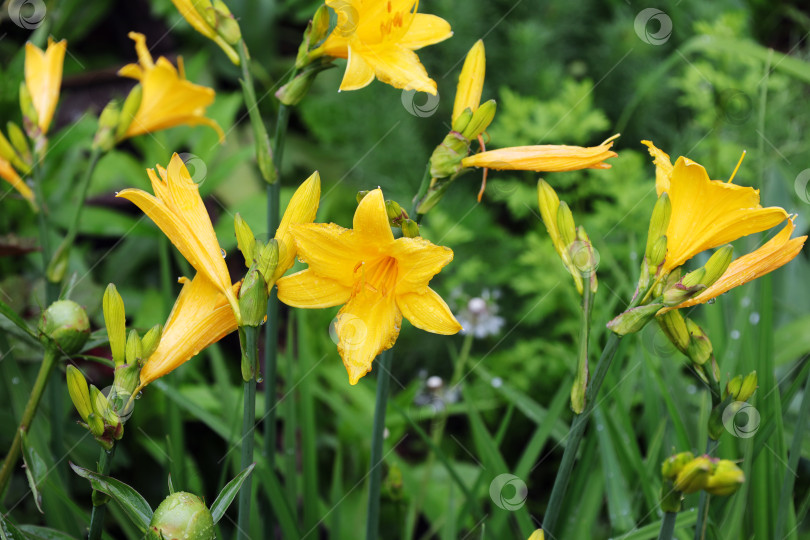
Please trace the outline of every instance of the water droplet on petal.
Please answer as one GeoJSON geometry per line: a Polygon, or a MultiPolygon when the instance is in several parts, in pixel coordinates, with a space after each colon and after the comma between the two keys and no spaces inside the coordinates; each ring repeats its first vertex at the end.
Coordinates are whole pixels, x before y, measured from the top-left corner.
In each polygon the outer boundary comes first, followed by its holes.
{"type": "Polygon", "coordinates": [[[226,256],[226,251],[224,249],[220,248],[221,250],[221,254],[224,259],[226,256]]]}

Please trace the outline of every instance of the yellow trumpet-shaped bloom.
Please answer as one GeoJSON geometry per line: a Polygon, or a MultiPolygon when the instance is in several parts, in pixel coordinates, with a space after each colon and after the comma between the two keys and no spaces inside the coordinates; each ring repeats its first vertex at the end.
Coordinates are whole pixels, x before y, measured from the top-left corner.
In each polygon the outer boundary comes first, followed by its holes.
{"type": "Polygon", "coordinates": [[[290,306],[308,308],[324,308],[344,304],[337,317],[336,327],[339,338],[338,349],[348,373],[352,386],[371,369],[373,360],[379,353],[392,347],[398,336],[403,316],[415,326],[429,332],[448,335],[457,333],[462,328],[442,298],[428,286],[429,280],[453,259],[453,253],[449,248],[437,246],[422,238],[394,238],[387,215],[382,190],[376,189],[367,194],[359,204],[354,216],[353,229],[346,229],[334,224],[311,224],[292,227],[300,258],[309,265],[308,269],[280,279],[277,284],[279,299],[290,306]]]}
{"type": "Polygon", "coordinates": [[[139,62],[138,64],[128,64],[119,70],[119,75],[139,80],[143,91],[140,104],[125,133],[125,138],[182,125],[206,125],[214,129],[222,141],[224,137],[223,131],[215,121],[204,116],[206,108],[213,103],[215,96],[213,89],[186,81],[182,60],[178,58],[178,70],[164,56],[154,62],[146,45],[145,35],[131,31],[128,36],[134,40],[139,62]]]}
{"type": "Polygon", "coordinates": [[[285,211],[275,235],[279,245],[279,257],[274,276],[275,281],[294,265],[297,252],[295,240],[292,230],[293,226],[301,224],[312,223],[316,217],[320,196],[320,177],[316,171],[305,181],[299,187],[293,195],[285,211]]]}
{"type": "Polygon", "coordinates": [[[485,51],[484,45],[482,40],[478,40],[469,51],[467,55],[461,72],[459,77],[452,116],[453,123],[463,111],[468,108],[474,113],[478,109],[483,89],[486,68],[485,51]]]}
{"type": "Polygon", "coordinates": [[[760,248],[733,261],[719,279],[696,296],[672,309],[683,308],[704,303],[736,287],[758,278],[786,264],[796,257],[801,250],[808,236],[797,237],[790,239],[795,227],[791,218],[787,225],[776,235],[760,248]]]}
{"type": "MultiPolygon", "coordinates": [[[[186,278],[180,278],[184,284],[164,328],[158,347],[145,362],[140,373],[140,386],[142,387],[174,370],[205,348],[237,329],[237,320],[227,298],[210,281],[205,275],[199,273],[190,281],[186,278]]],[[[240,284],[236,283],[229,290],[234,297],[238,294],[240,284]]]]}
{"type": "Polygon", "coordinates": [[[612,167],[605,160],[616,157],[617,153],[611,150],[616,135],[595,147],[585,147],[561,145],[545,145],[513,147],[487,151],[466,157],[461,161],[464,167],[479,167],[500,170],[527,170],[541,172],[554,172],[578,170],[587,168],[606,169],[612,167]]]}
{"type": "Polygon", "coordinates": [[[32,190],[23,180],[8,161],[1,157],[0,158],[0,178],[4,179],[12,186],[26,199],[33,205],[35,204],[32,190]]]}
{"type": "Polygon", "coordinates": [[[157,166],[157,175],[154,169],[147,170],[155,196],[139,189],[132,188],[121,191],[117,195],[133,202],[156,224],[194,268],[199,273],[203,275],[230,303],[238,320],[238,303],[224,259],[223,252],[218,242],[209,216],[199,193],[199,187],[192,179],[182,160],[175,152],[167,169],[157,166]]]}
{"type": "Polygon", "coordinates": [[[440,42],[452,36],[452,31],[448,22],[438,16],[417,13],[418,0],[326,0],[326,5],[336,11],[338,24],[319,48],[318,53],[349,60],[339,90],[354,90],[362,88],[371,83],[375,77],[381,81],[397,88],[420,91],[436,95],[436,83],[429,77],[414,50],[440,42]]]}
{"type": "Polygon", "coordinates": [[[43,135],[48,132],[59,97],[62,78],[64,59],[67,44],[66,39],[56,43],[49,37],[47,49],[43,51],[31,43],[26,43],[25,66],[25,83],[31,97],[38,119],[38,126],[43,135]]]}
{"type": "Polygon", "coordinates": [[[666,154],[658,149],[649,141],[645,141],[655,159],[657,188],[668,193],[671,204],[671,215],[666,234],[667,240],[667,252],[663,270],[668,272],[680,266],[700,252],[726,244],[744,236],[772,228],[788,218],[787,211],[778,207],[763,208],[760,203],[758,190],[717,180],[711,180],[703,166],[685,157],[679,157],[673,167],[666,154]]]}

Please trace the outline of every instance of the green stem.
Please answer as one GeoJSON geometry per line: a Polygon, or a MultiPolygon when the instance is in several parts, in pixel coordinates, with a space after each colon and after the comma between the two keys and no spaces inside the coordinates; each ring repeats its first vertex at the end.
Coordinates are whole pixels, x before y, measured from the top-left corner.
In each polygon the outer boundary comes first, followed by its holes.
{"type": "Polygon", "coordinates": [[[587,389],[589,369],[588,349],[592,306],[592,292],[590,286],[590,279],[584,280],[582,303],[583,310],[580,333],[578,363],[576,377],[573,383],[571,391],[571,403],[573,411],[579,414],[584,410],[585,402],[585,393],[587,389]]]}
{"type": "Polygon", "coordinates": [[[671,540],[673,537],[674,530],[676,522],[677,514],[676,512],[666,512],[663,519],[659,535],[657,540],[671,540]]]}
{"type": "MultiPolygon", "coordinates": [[[[88,540],[98,540],[102,537],[104,520],[107,506],[105,501],[105,503],[93,506],[90,522],[88,540]]],[[[108,451],[102,448],[100,451],[98,466],[98,472],[103,475],[108,476],[111,468],[112,459],[113,459],[116,447],[114,446],[108,451]]]]}
{"type": "Polygon", "coordinates": [[[46,218],[47,207],[42,186],[42,182],[39,173],[39,167],[38,160],[35,158],[31,173],[34,186],[34,193],[36,202],[39,207],[39,212],[37,213],[40,245],[40,249],[42,254],[43,268],[43,277],[45,281],[45,305],[48,306],[57,299],[59,291],[56,283],[50,282],[47,278],[47,271],[51,258],[50,243],[47,216],[46,218]]]}
{"type": "MultiPolygon", "coordinates": [[[[254,376],[244,383],[243,421],[242,427],[240,471],[250,466],[254,461],[255,398],[256,384],[256,377],[254,376]]],[[[239,492],[237,534],[237,539],[250,539],[250,517],[252,477],[248,476],[239,492]]],[[[246,326],[241,328],[240,334],[244,335],[244,340],[240,340],[243,355],[254,368],[254,374],[258,359],[258,338],[259,328],[246,326]]]]}
{"type": "Polygon", "coordinates": [[[594,374],[585,392],[585,406],[582,413],[576,416],[570,429],[563,455],[554,484],[545,516],[543,522],[543,529],[549,537],[553,538],[557,536],[557,522],[566,490],[568,485],[578,449],[581,442],[591,413],[595,404],[597,395],[620,343],[620,337],[611,332],[596,367],[594,374]]]}
{"type": "Polygon", "coordinates": [[[381,354],[378,358],[378,371],[375,408],[373,426],[369,478],[369,494],[367,508],[366,533],[366,540],[377,540],[379,531],[380,492],[381,488],[383,451],[383,436],[390,382],[390,368],[392,357],[392,350],[390,349],[381,354]]]}
{"type": "MultiPolygon", "coordinates": [[[[701,490],[699,500],[696,526],[695,527],[695,540],[702,540],[705,536],[705,531],[707,523],[707,518],[709,507],[709,495],[705,490],[701,490]]],[[[710,438],[707,438],[706,451],[706,455],[712,456],[716,449],[719,443],[719,441],[710,438]]]]}
{"type": "Polygon", "coordinates": [[[51,372],[60,353],[52,347],[47,347],[31,393],[23,413],[22,418],[13,440],[10,450],[3,463],[2,469],[0,469],[0,500],[1,500],[20,455],[21,447],[21,431],[27,431],[31,424],[36,413],[51,372]]]}
{"type": "Polygon", "coordinates": [[[242,73],[242,78],[241,82],[244,100],[252,126],[257,164],[264,180],[271,184],[277,182],[276,171],[273,161],[273,152],[270,146],[270,140],[259,110],[253,81],[249,66],[250,62],[247,47],[242,39],[237,45],[242,73]]]}
{"type": "MultiPolygon", "coordinates": [[[[796,425],[789,455],[788,465],[785,471],[778,507],[775,538],[779,539],[783,538],[783,534],[787,520],[789,507],[792,503],[792,495],[798,468],[798,463],[801,456],[802,443],[806,428],[806,421],[799,421],[796,425]]],[[[798,419],[806,419],[810,414],[810,397],[807,396],[810,392],[810,373],[808,373],[799,413],[798,419]]]]}
{"type": "Polygon", "coordinates": [[[430,186],[431,177],[430,170],[430,164],[428,161],[418,191],[413,200],[412,218],[419,223],[423,215],[417,212],[420,204],[427,193],[430,186]]]}

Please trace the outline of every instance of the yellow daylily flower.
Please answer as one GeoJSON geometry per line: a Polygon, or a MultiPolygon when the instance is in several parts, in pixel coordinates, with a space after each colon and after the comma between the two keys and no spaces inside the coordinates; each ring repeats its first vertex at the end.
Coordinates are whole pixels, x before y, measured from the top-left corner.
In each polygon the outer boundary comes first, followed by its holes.
{"type": "MultiPolygon", "coordinates": [[[[218,33],[217,29],[205,19],[195,7],[191,0],[172,0],[173,4],[186,21],[198,32],[207,38],[215,42],[226,54],[231,61],[236,65],[240,65],[240,59],[238,54],[230,42],[218,33]]],[[[227,17],[232,23],[229,24],[229,29],[234,25],[237,31],[231,38],[231,42],[235,38],[241,37],[238,32],[239,28],[232,16],[225,5],[221,3],[215,8],[209,1],[208,5],[202,8],[210,10],[210,17],[221,22],[223,18],[227,17]]]]}
{"type": "Polygon", "coordinates": [[[417,13],[418,0],[326,0],[326,5],[335,10],[338,18],[337,25],[324,42],[313,54],[321,54],[349,60],[340,87],[340,91],[361,89],[371,83],[375,78],[396,88],[418,91],[436,95],[436,83],[429,77],[414,50],[440,42],[453,36],[448,22],[435,15],[417,13]]]}
{"type": "Polygon", "coordinates": [[[299,186],[293,195],[285,211],[279,226],[276,231],[275,238],[278,242],[279,248],[279,256],[273,280],[275,281],[294,265],[297,253],[297,249],[292,227],[296,225],[312,223],[316,217],[320,196],[320,178],[318,172],[315,172],[299,186]]]}
{"type": "Polygon", "coordinates": [[[452,116],[452,122],[455,122],[458,117],[465,109],[469,108],[473,113],[478,109],[483,89],[486,68],[485,51],[483,41],[479,39],[470,50],[467,55],[461,72],[459,77],[452,116]]]}
{"type": "Polygon", "coordinates": [[[726,244],[744,236],[769,229],[788,218],[787,211],[778,207],[763,208],[760,204],[759,191],[755,189],[717,180],[711,180],[703,166],[683,156],[677,159],[675,165],[671,166],[668,156],[649,142],[645,142],[650,148],[650,153],[655,157],[657,186],[668,193],[671,204],[671,215],[666,234],[667,240],[667,253],[663,268],[665,274],[680,266],[700,252],[726,244]]]}
{"type": "Polygon", "coordinates": [[[541,529],[536,529],[530,536],[527,540],[545,540],[544,531],[541,529]]]}
{"type": "Polygon", "coordinates": [[[167,169],[157,165],[157,175],[154,169],[147,170],[155,196],[139,189],[131,188],[119,192],[116,196],[125,198],[138,206],[161,230],[165,234],[197,272],[203,275],[229,302],[238,320],[239,312],[237,298],[234,293],[227,267],[209,216],[199,193],[199,187],[192,179],[182,159],[175,152],[167,169]]]}
{"type": "Polygon", "coordinates": [[[353,219],[353,229],[346,229],[335,224],[305,224],[292,227],[300,258],[309,265],[308,269],[280,279],[277,284],[279,299],[292,307],[323,308],[344,304],[337,317],[336,327],[339,338],[338,349],[345,365],[352,385],[371,370],[374,357],[392,347],[398,336],[403,316],[418,328],[438,334],[455,334],[462,328],[441,297],[428,286],[429,280],[453,259],[453,253],[449,248],[437,246],[422,238],[394,238],[387,215],[382,191],[378,188],[367,194],[359,204],[353,219]]]}
{"type": "Polygon", "coordinates": [[[132,31],[127,35],[134,41],[139,60],[139,64],[128,64],[119,70],[119,75],[140,81],[143,93],[136,113],[132,116],[131,121],[124,135],[127,138],[180,125],[206,125],[214,129],[220,137],[220,141],[224,140],[224,132],[215,121],[204,116],[206,108],[213,103],[215,96],[213,89],[192,83],[186,79],[182,59],[178,57],[178,66],[177,70],[164,56],[159,58],[155,63],[146,45],[145,35],[132,31]]]}
{"type": "Polygon", "coordinates": [[[789,219],[787,225],[775,236],[769,241],[758,249],[731,262],[727,269],[719,279],[699,294],[674,308],[669,308],[663,311],[688,307],[704,303],[736,287],[758,278],[786,264],[796,257],[801,250],[808,236],[790,238],[795,228],[793,220],[789,219]]]}
{"type": "Polygon", "coordinates": [[[670,178],[672,174],[673,168],[671,161],[670,156],[661,150],[654,146],[653,142],[646,140],[641,140],[642,144],[646,145],[650,154],[654,159],[654,164],[656,167],[656,190],[658,196],[669,190],[670,182],[670,178]]]}
{"type": "Polygon", "coordinates": [[[604,169],[611,168],[610,164],[603,162],[610,158],[617,157],[617,153],[611,150],[614,140],[619,135],[615,135],[598,146],[594,147],[585,147],[561,145],[542,145],[513,147],[487,151],[465,157],[462,161],[463,167],[480,167],[499,170],[527,170],[541,172],[554,172],[578,170],[587,168],[604,169]]]}
{"type": "Polygon", "coordinates": [[[18,174],[9,162],[0,156],[0,178],[5,180],[10,184],[27,200],[33,205],[35,205],[34,195],[31,189],[18,174]]]}
{"type": "MultiPolygon", "coordinates": [[[[187,361],[209,345],[216,342],[237,328],[237,320],[227,298],[221,292],[203,273],[197,273],[193,279],[181,278],[180,280],[184,285],[168,318],[158,346],[145,362],[140,373],[140,387],[134,393],[153,381],[167,374],[187,361]]],[[[240,283],[235,283],[229,290],[234,297],[238,295],[240,283]]]]}
{"type": "Polygon", "coordinates": [[[43,51],[30,42],[26,42],[25,67],[25,83],[31,97],[38,119],[38,126],[43,135],[47,133],[59,98],[62,76],[64,59],[67,44],[66,39],[56,43],[49,36],[47,49],[43,51]]]}

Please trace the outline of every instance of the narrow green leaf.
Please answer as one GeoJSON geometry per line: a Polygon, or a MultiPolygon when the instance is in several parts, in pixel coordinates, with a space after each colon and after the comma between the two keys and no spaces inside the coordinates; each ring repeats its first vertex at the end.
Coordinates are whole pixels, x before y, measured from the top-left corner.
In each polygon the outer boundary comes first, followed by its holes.
{"type": "MultiPolygon", "coordinates": [[[[661,521],[657,521],[637,529],[622,536],[617,537],[613,540],[653,540],[657,538],[661,527],[661,521]]],[[[695,526],[697,518],[697,511],[693,508],[679,513],[676,519],[675,531],[695,526]]]]}
{"type": "Polygon", "coordinates": [[[149,524],[152,518],[153,512],[146,500],[132,487],[115,479],[97,473],[70,463],[71,468],[80,476],[89,480],[93,489],[106,494],[118,502],[130,518],[138,527],[141,532],[149,531],[149,524]]]}
{"type": "Polygon", "coordinates": [[[605,479],[605,496],[607,500],[608,511],[610,522],[614,531],[624,532],[633,528],[635,524],[630,497],[630,491],[622,472],[616,452],[616,443],[621,444],[621,441],[613,441],[612,432],[608,426],[601,406],[597,405],[594,411],[595,426],[593,426],[599,440],[599,446],[603,472],[605,479]]]}
{"type": "Polygon", "coordinates": [[[23,459],[25,466],[25,473],[36,505],[39,512],[45,514],[42,505],[42,495],[39,489],[48,472],[48,468],[46,464],[39,454],[28,441],[27,433],[25,429],[20,429],[23,459]]]}
{"type": "Polygon", "coordinates": [[[171,474],[169,474],[168,477],[168,485],[169,493],[172,494],[175,492],[172,481],[171,474]]]}
{"type": "Polygon", "coordinates": [[[0,514],[0,540],[28,540],[28,537],[8,520],[7,520],[3,514],[0,514]]]}
{"type": "Polygon", "coordinates": [[[22,525],[18,528],[24,532],[27,537],[32,540],[76,540],[74,537],[60,531],[50,528],[31,525],[22,525]]]}
{"type": "Polygon", "coordinates": [[[239,491],[243,483],[253,471],[255,467],[255,462],[242,471],[225,486],[211,505],[210,509],[215,525],[222,518],[225,512],[239,491]]]}
{"type": "Polygon", "coordinates": [[[0,299],[0,314],[6,317],[7,319],[34,339],[38,339],[37,333],[30,329],[26,322],[9,306],[0,299]]]}

